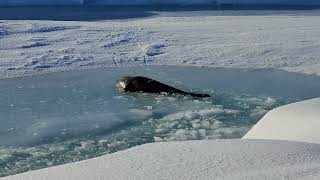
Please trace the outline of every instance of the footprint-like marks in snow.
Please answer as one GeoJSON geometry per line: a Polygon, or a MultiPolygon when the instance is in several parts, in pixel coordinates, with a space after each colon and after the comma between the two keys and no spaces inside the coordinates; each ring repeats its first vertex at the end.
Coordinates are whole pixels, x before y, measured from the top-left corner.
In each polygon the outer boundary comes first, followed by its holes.
{"type": "Polygon", "coordinates": [[[76,29],[78,29],[81,27],[79,26],[42,26],[34,25],[34,26],[26,32],[31,33],[44,33],[60,31],[76,29]]]}
{"type": "Polygon", "coordinates": [[[122,36],[124,37],[117,38],[114,40],[113,40],[110,42],[104,45],[101,46],[105,48],[110,48],[118,45],[125,44],[129,42],[131,38],[127,36],[122,36]]]}
{"type": "Polygon", "coordinates": [[[153,44],[147,45],[142,48],[142,51],[144,55],[144,63],[147,64],[152,61],[154,57],[159,55],[163,54],[162,48],[166,47],[165,46],[164,44],[156,43],[158,44],[153,44]]]}
{"type": "Polygon", "coordinates": [[[23,45],[20,47],[24,49],[29,48],[40,47],[50,45],[48,43],[44,42],[39,42],[35,41],[37,42],[31,42],[28,44],[23,45]]]}
{"type": "Polygon", "coordinates": [[[41,47],[46,46],[51,44],[47,41],[47,37],[32,37],[31,39],[27,41],[28,42],[24,44],[20,47],[24,49],[31,48],[41,47]]]}
{"type": "Polygon", "coordinates": [[[163,47],[164,49],[165,45],[163,44],[150,44],[152,45],[148,45],[144,47],[144,49],[145,55],[151,57],[159,55],[163,53],[162,50],[163,47]]]}
{"type": "Polygon", "coordinates": [[[10,34],[8,30],[0,26],[0,38],[4,37],[10,34]]]}

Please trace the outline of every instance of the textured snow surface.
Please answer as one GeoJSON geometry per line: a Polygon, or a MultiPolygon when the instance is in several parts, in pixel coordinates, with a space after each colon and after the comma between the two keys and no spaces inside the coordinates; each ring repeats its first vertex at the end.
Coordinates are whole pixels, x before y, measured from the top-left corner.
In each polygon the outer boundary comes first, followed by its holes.
{"type": "Polygon", "coordinates": [[[320,144],[320,135],[319,131],[320,119],[320,98],[310,100],[291,104],[277,108],[271,111],[261,120],[255,125],[253,129],[244,136],[245,139],[267,139],[286,140],[316,143],[320,144]]]}
{"type": "MultiPolygon", "coordinates": [[[[311,74],[320,74],[320,55],[319,10],[313,11],[280,11],[276,12],[264,11],[239,11],[183,12],[153,12],[151,17],[138,19],[132,14],[133,19],[127,19],[108,21],[50,21],[50,17],[45,17],[49,20],[20,21],[16,20],[0,20],[0,78],[75,69],[94,67],[113,66],[154,65],[186,65],[245,68],[275,68],[311,74]]],[[[67,19],[70,17],[60,17],[60,19],[67,19]]],[[[43,17],[39,14],[35,19],[43,17]]]]}
{"type": "Polygon", "coordinates": [[[320,179],[320,145],[283,141],[259,140],[208,140],[206,141],[194,141],[165,143],[147,144],[123,151],[93,159],[66,165],[26,173],[9,177],[2,178],[1,180],[72,180],[125,179],[184,179],[238,179],[302,179],[320,179]]]}

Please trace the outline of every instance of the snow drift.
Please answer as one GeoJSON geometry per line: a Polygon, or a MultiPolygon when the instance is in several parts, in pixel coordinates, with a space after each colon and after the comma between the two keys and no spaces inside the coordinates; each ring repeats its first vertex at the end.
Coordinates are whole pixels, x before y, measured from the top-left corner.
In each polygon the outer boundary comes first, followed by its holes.
{"type": "Polygon", "coordinates": [[[3,178],[0,180],[83,180],[114,179],[118,180],[133,179],[152,179],[156,180],[165,179],[183,180],[190,179],[226,179],[248,180],[249,179],[320,179],[320,145],[294,142],[263,140],[208,140],[206,141],[194,141],[163,143],[148,144],[112,154],[88,160],[16,175],[3,178]]]}
{"type": "Polygon", "coordinates": [[[285,140],[298,141],[303,142],[316,143],[320,144],[320,133],[318,128],[320,124],[320,98],[310,100],[291,104],[277,108],[271,111],[250,130],[243,138],[246,139],[264,139],[285,140]]]}

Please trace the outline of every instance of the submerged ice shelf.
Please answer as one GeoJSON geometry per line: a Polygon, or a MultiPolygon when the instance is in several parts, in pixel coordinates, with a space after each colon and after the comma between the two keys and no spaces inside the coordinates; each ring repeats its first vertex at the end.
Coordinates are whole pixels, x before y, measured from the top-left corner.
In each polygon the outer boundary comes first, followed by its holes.
{"type": "Polygon", "coordinates": [[[68,72],[39,76],[1,80],[0,85],[0,145],[0,176],[4,176],[30,170],[76,161],[114,152],[141,144],[158,141],[167,141],[205,139],[240,138],[267,112],[275,107],[300,100],[308,99],[320,96],[320,78],[316,76],[307,76],[275,70],[265,69],[258,70],[188,67],[161,66],[151,67],[136,67],[109,68],[83,71],[68,72]],[[114,86],[115,80],[125,75],[142,75],[150,77],[185,90],[207,93],[211,94],[213,98],[201,99],[193,99],[189,97],[178,97],[144,94],[124,94],[117,92],[114,86]]]}

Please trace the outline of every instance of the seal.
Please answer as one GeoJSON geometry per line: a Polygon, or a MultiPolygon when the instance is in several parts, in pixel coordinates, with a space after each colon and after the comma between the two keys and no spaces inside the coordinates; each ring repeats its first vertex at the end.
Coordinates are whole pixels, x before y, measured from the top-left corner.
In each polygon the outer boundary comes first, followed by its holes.
{"type": "Polygon", "coordinates": [[[158,81],[146,77],[140,76],[126,76],[116,81],[116,86],[120,91],[129,92],[135,92],[156,93],[163,94],[176,95],[188,95],[197,98],[201,98],[210,97],[210,95],[206,94],[200,94],[182,91],[183,90],[178,89],[162,83],[158,81]]]}

